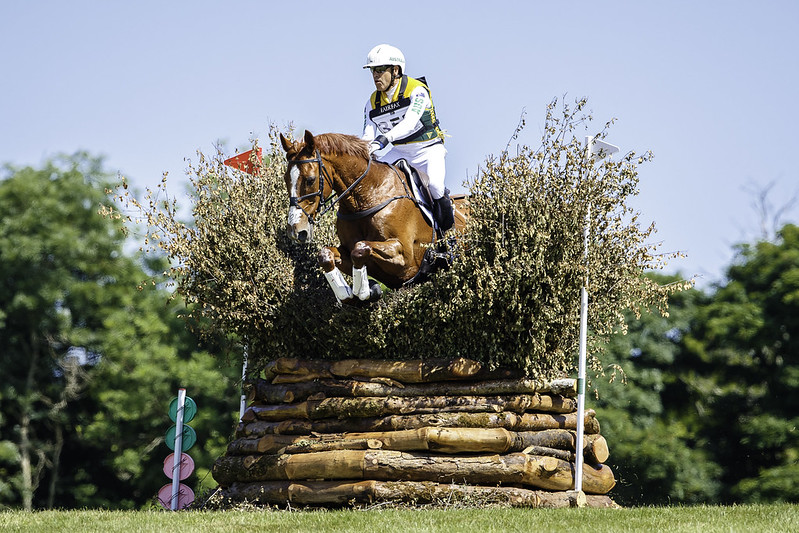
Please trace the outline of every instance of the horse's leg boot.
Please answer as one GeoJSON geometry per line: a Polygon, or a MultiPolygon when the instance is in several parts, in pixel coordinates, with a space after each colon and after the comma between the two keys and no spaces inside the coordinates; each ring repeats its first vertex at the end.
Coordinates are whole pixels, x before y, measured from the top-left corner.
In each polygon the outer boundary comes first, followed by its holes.
{"type": "Polygon", "coordinates": [[[352,298],[353,292],[349,285],[343,277],[341,271],[336,268],[324,274],[336,297],[340,301],[344,301],[352,298]]]}
{"type": "Polygon", "coordinates": [[[359,300],[364,301],[370,299],[370,288],[368,280],[366,265],[360,268],[353,267],[352,278],[353,276],[353,283],[352,292],[359,300]]]}

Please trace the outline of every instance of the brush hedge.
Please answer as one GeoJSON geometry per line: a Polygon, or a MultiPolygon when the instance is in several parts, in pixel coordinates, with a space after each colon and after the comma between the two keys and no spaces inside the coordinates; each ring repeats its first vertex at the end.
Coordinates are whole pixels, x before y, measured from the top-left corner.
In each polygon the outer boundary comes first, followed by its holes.
{"type": "MultiPolygon", "coordinates": [[[[337,243],[331,215],[321,222],[310,245],[290,243],[284,235],[288,199],[284,183],[285,157],[272,127],[267,155],[251,176],[223,166],[221,153],[210,159],[203,156],[189,170],[192,196],[191,223],[181,223],[177,204],[166,196],[166,182],[139,201],[126,188],[116,197],[123,213],[132,209],[146,230],[144,251],[166,254],[173,265],[168,274],[187,303],[187,319],[202,332],[247,343],[251,369],[279,357],[331,359],[409,359],[468,357],[490,367],[512,366],[535,378],[558,378],[573,369],[579,333],[580,288],[588,278],[591,364],[600,369],[601,341],[612,332],[625,329],[623,311],[657,307],[665,314],[668,294],[684,285],[660,286],[643,275],[646,270],[662,268],[665,260],[651,243],[655,225],[642,226],[627,201],[637,193],[638,165],[650,159],[631,152],[615,160],[591,161],[576,130],[589,125],[582,100],[570,105],[549,104],[539,148],[522,147],[489,159],[468,186],[470,219],[464,234],[449,248],[456,259],[449,270],[439,272],[427,283],[385,293],[381,301],[360,308],[338,306],[315,261],[320,246],[337,243]],[[583,231],[588,221],[590,228],[587,262],[583,231]]],[[[604,137],[608,124],[596,137],[604,137]]]]}

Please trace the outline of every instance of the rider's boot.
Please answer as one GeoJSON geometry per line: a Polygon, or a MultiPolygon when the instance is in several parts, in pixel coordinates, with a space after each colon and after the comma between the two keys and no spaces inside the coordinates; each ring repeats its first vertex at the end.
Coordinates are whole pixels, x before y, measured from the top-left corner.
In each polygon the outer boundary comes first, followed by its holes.
{"type": "Polygon", "coordinates": [[[449,190],[446,188],[442,197],[433,201],[433,215],[442,234],[451,228],[454,224],[454,212],[452,202],[449,196],[449,190]]]}

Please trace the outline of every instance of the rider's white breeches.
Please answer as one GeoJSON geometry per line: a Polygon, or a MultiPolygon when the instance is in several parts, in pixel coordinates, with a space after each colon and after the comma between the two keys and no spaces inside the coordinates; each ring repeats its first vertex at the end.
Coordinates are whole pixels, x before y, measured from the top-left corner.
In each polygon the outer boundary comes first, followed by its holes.
{"type": "Polygon", "coordinates": [[[429,189],[434,199],[440,198],[444,195],[446,170],[445,159],[447,152],[442,142],[428,146],[418,148],[412,144],[394,146],[379,158],[380,161],[392,163],[402,158],[406,159],[410,165],[423,174],[422,179],[429,181],[429,189]]]}

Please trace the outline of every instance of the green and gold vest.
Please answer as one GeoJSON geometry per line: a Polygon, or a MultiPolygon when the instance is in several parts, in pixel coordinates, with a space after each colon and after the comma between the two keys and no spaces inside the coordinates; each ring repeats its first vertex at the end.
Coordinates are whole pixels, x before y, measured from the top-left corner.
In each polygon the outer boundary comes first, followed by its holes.
{"type": "Polygon", "coordinates": [[[385,92],[375,91],[370,98],[372,109],[369,113],[369,117],[377,126],[381,133],[386,133],[402,120],[411,104],[410,94],[416,88],[421,86],[427,92],[431,102],[430,107],[424,111],[419,122],[414,130],[408,135],[400,139],[395,139],[392,144],[403,144],[428,141],[439,137],[443,142],[444,135],[439,127],[439,123],[436,117],[431,93],[423,78],[417,79],[403,75],[399,87],[395,92],[390,103],[385,92]]]}

